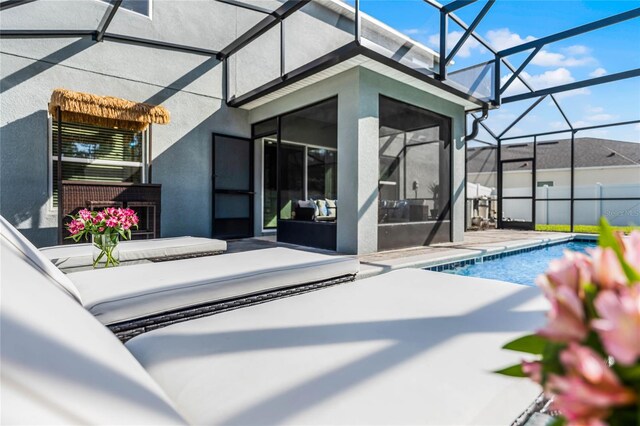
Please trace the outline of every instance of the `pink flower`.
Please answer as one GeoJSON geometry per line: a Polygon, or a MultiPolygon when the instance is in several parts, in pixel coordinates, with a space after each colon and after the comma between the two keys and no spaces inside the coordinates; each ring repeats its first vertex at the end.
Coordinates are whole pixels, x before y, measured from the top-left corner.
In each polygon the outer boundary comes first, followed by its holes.
{"type": "Polygon", "coordinates": [[[83,209],[78,212],[78,214],[81,219],[86,221],[91,219],[91,213],[90,211],[86,209],[83,209]]]}
{"type": "Polygon", "coordinates": [[[109,208],[105,208],[104,211],[107,215],[112,216],[116,215],[117,210],[113,207],[107,207],[109,208]]]}
{"type": "Polygon", "coordinates": [[[612,248],[606,248],[598,247],[590,251],[592,259],[591,266],[591,273],[593,281],[602,288],[607,289],[612,289],[617,287],[626,285],[627,279],[623,271],[617,256],[612,248]]]}
{"type": "Polygon", "coordinates": [[[585,314],[582,302],[576,292],[568,286],[563,286],[556,289],[555,292],[547,295],[551,305],[551,308],[547,315],[548,321],[547,325],[542,329],[537,332],[537,334],[553,341],[561,342],[580,341],[586,337],[588,330],[585,320],[585,314]]]}
{"type": "Polygon", "coordinates": [[[631,266],[640,271],[640,231],[633,231],[629,236],[623,239],[623,243],[624,255],[625,259],[631,266]]]}
{"type": "Polygon", "coordinates": [[[545,274],[547,282],[541,282],[541,286],[545,293],[561,286],[567,286],[580,294],[582,285],[590,281],[589,270],[589,258],[583,254],[569,251],[565,251],[563,258],[551,261],[548,269],[545,274]]]}
{"type": "Polygon", "coordinates": [[[105,212],[98,212],[96,215],[94,220],[96,220],[98,221],[93,223],[95,223],[103,221],[106,217],[104,213],[105,212]]]}
{"type": "Polygon", "coordinates": [[[560,353],[560,360],[566,371],[566,376],[550,375],[547,384],[548,390],[555,395],[553,404],[569,421],[569,425],[590,424],[595,424],[609,415],[613,407],[633,404],[637,399],[636,394],[630,389],[623,386],[613,371],[609,368],[604,359],[591,349],[571,342],[568,348],[560,353]]]}
{"type": "Polygon", "coordinates": [[[118,220],[114,217],[109,217],[111,218],[107,219],[106,224],[107,227],[114,228],[118,226],[119,224],[118,220]]]}
{"type": "Polygon", "coordinates": [[[105,228],[103,227],[99,227],[98,230],[100,233],[104,232],[105,228]]]}
{"type": "Polygon", "coordinates": [[[71,235],[75,235],[78,234],[79,231],[76,225],[75,226],[75,221],[72,221],[67,227],[71,235]]]}
{"type": "Polygon", "coordinates": [[[74,218],[67,226],[68,229],[71,234],[72,235],[76,235],[85,228],[85,224],[81,220],[75,219],[74,218]]]}
{"type": "Polygon", "coordinates": [[[600,292],[594,301],[594,305],[600,317],[592,321],[592,328],[597,331],[608,354],[612,356],[621,364],[632,365],[640,355],[640,284],[632,287],[622,287],[616,292],[609,290],[600,292]]]}
{"type": "Polygon", "coordinates": [[[522,360],[522,372],[526,375],[532,380],[538,383],[542,383],[542,363],[539,361],[528,361],[522,360]]]}

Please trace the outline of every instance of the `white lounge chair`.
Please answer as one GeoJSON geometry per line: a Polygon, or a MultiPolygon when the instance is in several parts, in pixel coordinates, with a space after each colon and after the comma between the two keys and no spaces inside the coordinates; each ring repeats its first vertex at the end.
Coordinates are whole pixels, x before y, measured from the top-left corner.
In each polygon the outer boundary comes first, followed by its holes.
{"type": "MultiPolygon", "coordinates": [[[[215,255],[223,253],[228,249],[226,241],[215,239],[186,236],[182,237],[124,241],[119,244],[120,262],[163,261],[185,258],[215,255]]],[[[93,262],[92,253],[93,249],[92,244],[68,244],[41,248],[40,250],[54,265],[61,269],[69,271],[79,268],[91,268],[93,262]]]]}
{"type": "Polygon", "coordinates": [[[25,255],[27,248],[3,229],[1,234],[0,261],[0,278],[2,294],[0,301],[0,386],[2,390],[0,397],[0,424],[144,424],[153,425],[186,423],[164,392],[113,334],[80,305],[72,295],[73,291],[60,287],[61,281],[55,272],[64,275],[45,259],[25,255]]]}
{"type": "Polygon", "coordinates": [[[341,286],[176,324],[137,336],[123,346],[107,329],[62,290],[3,233],[1,250],[2,266],[1,335],[0,340],[2,423],[189,424],[510,424],[540,392],[531,382],[495,375],[490,371],[516,361],[519,355],[498,349],[505,342],[544,323],[543,303],[536,288],[417,270],[403,270],[341,286]]]}
{"type": "Polygon", "coordinates": [[[345,256],[332,256],[284,248],[271,248],[260,250],[151,264],[145,264],[73,273],[67,275],[79,292],[84,306],[102,322],[124,338],[177,321],[210,314],[217,311],[229,309],[353,280],[360,266],[357,258],[345,256]]]}
{"type": "Polygon", "coordinates": [[[284,248],[275,248],[215,256],[194,258],[156,263],[147,263],[128,266],[63,274],[18,231],[2,218],[2,233],[24,249],[25,255],[40,263],[55,280],[103,323],[107,325],[124,340],[140,333],[169,324],[243,306],[354,280],[360,264],[356,258],[347,256],[332,256],[284,248]]]}

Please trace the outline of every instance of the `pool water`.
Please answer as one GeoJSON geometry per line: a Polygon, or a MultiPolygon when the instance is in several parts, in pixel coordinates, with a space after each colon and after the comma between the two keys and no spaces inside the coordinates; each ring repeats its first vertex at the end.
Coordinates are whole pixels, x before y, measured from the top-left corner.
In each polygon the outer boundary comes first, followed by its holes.
{"type": "Polygon", "coordinates": [[[540,274],[546,271],[551,260],[562,257],[565,250],[581,252],[585,252],[587,248],[596,247],[596,242],[570,241],[572,242],[547,246],[527,252],[507,256],[497,259],[491,260],[442,271],[446,273],[506,281],[526,285],[534,286],[535,278],[540,274]]]}

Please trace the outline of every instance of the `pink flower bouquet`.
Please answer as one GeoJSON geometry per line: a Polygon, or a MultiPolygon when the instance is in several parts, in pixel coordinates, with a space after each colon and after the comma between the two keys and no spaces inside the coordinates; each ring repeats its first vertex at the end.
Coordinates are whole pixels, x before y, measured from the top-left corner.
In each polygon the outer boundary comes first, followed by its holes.
{"type": "Polygon", "coordinates": [[[131,239],[131,228],[137,228],[139,220],[136,213],[131,209],[114,208],[110,207],[100,211],[90,211],[86,209],[80,210],[76,216],[69,216],[73,219],[66,226],[71,235],[66,238],[70,238],[77,242],[84,238],[86,241],[91,234],[92,238],[92,244],[98,250],[94,258],[93,266],[94,268],[101,262],[105,262],[105,267],[114,266],[119,265],[119,260],[117,254],[117,245],[120,237],[124,239],[131,239]]]}
{"type": "Polygon", "coordinates": [[[506,375],[529,378],[542,385],[545,393],[552,401],[552,409],[560,413],[554,424],[583,425],[640,425],[640,230],[626,237],[612,232],[607,222],[602,219],[599,246],[585,254],[566,252],[564,258],[551,262],[547,272],[536,280],[551,305],[546,326],[532,335],[522,337],[507,344],[503,348],[531,354],[532,358],[497,372],[506,375]]]}

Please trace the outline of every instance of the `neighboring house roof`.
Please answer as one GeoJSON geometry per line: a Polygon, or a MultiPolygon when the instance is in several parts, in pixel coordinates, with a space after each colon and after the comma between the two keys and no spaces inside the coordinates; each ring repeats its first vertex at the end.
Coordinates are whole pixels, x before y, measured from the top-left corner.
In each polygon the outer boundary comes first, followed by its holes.
{"type": "MultiPolygon", "coordinates": [[[[633,165],[640,166],[640,143],[627,142],[605,139],[585,137],[586,138],[575,138],[575,167],[604,167],[627,166],[633,165]]],[[[571,142],[570,138],[561,140],[538,142],[536,156],[537,170],[570,168],[571,142]]],[[[497,171],[497,147],[493,146],[469,147],[467,151],[467,173],[473,173],[497,171]]],[[[533,143],[523,143],[503,144],[503,159],[513,159],[533,157],[533,143]]],[[[505,164],[504,170],[530,169],[531,163],[525,161],[505,164]]]]}

